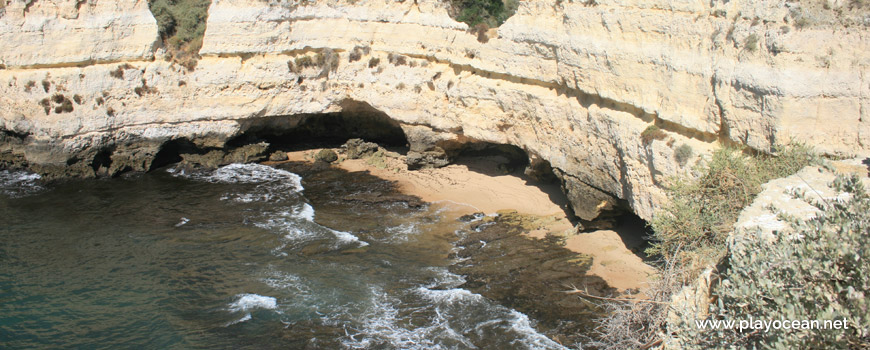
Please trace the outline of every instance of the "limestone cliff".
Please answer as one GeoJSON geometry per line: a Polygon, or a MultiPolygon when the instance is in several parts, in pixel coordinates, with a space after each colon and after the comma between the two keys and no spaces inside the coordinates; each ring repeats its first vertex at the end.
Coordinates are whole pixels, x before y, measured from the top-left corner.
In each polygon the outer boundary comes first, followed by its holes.
{"type": "Polygon", "coordinates": [[[327,112],[380,111],[401,124],[413,149],[421,151],[473,141],[512,144],[524,149],[535,160],[547,160],[561,179],[579,217],[589,219],[622,199],[641,217],[648,218],[665,198],[659,186],[666,176],[688,171],[696,160],[723,143],[741,143],[765,152],[792,138],[810,143],[827,153],[870,156],[870,68],[867,12],[833,0],[827,7],[784,1],[603,0],[586,2],[523,0],[517,12],[484,43],[448,15],[446,2],[432,0],[294,1],[218,0],[210,6],[201,59],[194,72],[158,59],[157,28],[143,1],[13,1],[0,13],[1,41],[6,49],[0,55],[0,129],[0,161],[44,172],[78,175],[148,169],[157,152],[169,140],[186,138],[201,146],[219,146],[263,118],[283,116],[281,127],[290,128],[305,115],[327,112]],[[675,148],[687,143],[695,156],[682,166],[674,159],[675,148]],[[335,53],[338,59],[319,66],[300,65],[302,57],[329,56],[335,53]],[[665,131],[665,137],[644,141],[640,135],[652,124],[665,131]]]}

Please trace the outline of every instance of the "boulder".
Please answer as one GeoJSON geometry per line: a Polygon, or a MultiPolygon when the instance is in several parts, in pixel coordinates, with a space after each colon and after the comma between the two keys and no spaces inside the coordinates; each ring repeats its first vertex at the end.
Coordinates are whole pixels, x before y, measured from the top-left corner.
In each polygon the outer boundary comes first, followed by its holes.
{"type": "Polygon", "coordinates": [[[377,152],[379,146],[375,143],[370,142],[366,142],[363,140],[358,138],[354,138],[347,141],[342,147],[346,150],[348,159],[357,159],[366,157],[371,155],[377,152]]]}
{"type": "Polygon", "coordinates": [[[273,161],[275,162],[280,161],[284,161],[288,160],[288,156],[286,152],[282,151],[274,151],[269,157],[269,161],[273,161]]]}
{"type": "Polygon", "coordinates": [[[406,162],[409,170],[414,170],[428,168],[439,168],[450,164],[450,161],[444,150],[437,150],[421,152],[411,151],[407,153],[406,162]]]}
{"type": "Polygon", "coordinates": [[[337,160],[338,158],[336,152],[331,149],[321,149],[315,156],[315,160],[318,161],[322,161],[327,163],[331,163],[337,160]]]}

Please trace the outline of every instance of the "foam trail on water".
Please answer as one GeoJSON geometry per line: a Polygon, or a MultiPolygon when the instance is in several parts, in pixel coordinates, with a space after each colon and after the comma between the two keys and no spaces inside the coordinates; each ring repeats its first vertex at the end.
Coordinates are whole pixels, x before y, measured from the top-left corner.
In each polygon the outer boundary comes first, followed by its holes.
{"type": "Polygon", "coordinates": [[[254,163],[244,164],[235,163],[218,168],[208,175],[187,175],[194,179],[207,181],[217,183],[256,183],[279,182],[285,182],[289,181],[288,185],[297,191],[302,191],[301,178],[299,175],[283,170],[268,166],[254,163]]]}
{"type": "Polygon", "coordinates": [[[166,170],[174,176],[189,178],[194,180],[214,183],[235,184],[253,184],[257,186],[254,190],[241,193],[228,193],[221,197],[222,200],[231,200],[243,203],[276,201],[284,198],[289,194],[297,193],[303,191],[300,176],[290,172],[264,165],[250,163],[252,164],[232,164],[224,166],[210,172],[194,172],[189,174],[179,170],[166,170]]]}

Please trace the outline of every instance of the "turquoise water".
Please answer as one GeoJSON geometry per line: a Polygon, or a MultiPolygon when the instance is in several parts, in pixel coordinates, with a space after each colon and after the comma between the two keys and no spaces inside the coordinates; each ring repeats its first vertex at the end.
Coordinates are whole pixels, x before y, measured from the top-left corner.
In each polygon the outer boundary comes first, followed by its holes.
{"type": "Polygon", "coordinates": [[[290,172],[261,165],[230,165],[212,172],[192,174],[163,170],[122,178],[99,180],[79,180],[42,186],[34,175],[0,170],[0,243],[0,349],[64,348],[79,349],[225,349],[557,349],[562,347],[537,332],[526,316],[461,288],[462,277],[449,273],[451,243],[460,224],[443,219],[437,207],[412,208],[401,201],[356,200],[375,197],[389,189],[389,184],[366,175],[327,170],[302,178],[290,172]]]}

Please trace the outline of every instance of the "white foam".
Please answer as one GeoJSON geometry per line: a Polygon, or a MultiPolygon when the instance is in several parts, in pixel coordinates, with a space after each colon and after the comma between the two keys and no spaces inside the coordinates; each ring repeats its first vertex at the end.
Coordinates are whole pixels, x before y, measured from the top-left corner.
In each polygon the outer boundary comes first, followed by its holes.
{"type": "Polygon", "coordinates": [[[352,234],[347,232],[329,229],[338,240],[340,244],[341,243],[347,244],[350,243],[358,243],[360,248],[369,245],[366,241],[362,241],[357,237],[352,234]]]}
{"type": "Polygon", "coordinates": [[[511,310],[510,314],[511,318],[510,323],[510,329],[523,337],[516,340],[515,343],[520,343],[530,349],[550,349],[567,350],[568,348],[548,338],[544,335],[538,332],[534,328],[526,315],[515,310],[511,310]]]}
{"type": "Polygon", "coordinates": [[[168,171],[174,176],[215,183],[258,184],[257,189],[251,192],[228,194],[221,197],[222,200],[231,200],[244,203],[267,201],[271,201],[289,193],[302,192],[301,178],[299,175],[283,170],[264,165],[250,163],[252,164],[232,164],[224,166],[210,172],[197,172],[188,174],[183,171],[168,171]]]}
{"type": "Polygon", "coordinates": [[[257,309],[263,309],[272,310],[277,309],[277,298],[248,293],[237,294],[234,302],[230,303],[227,309],[231,312],[244,312],[243,316],[237,320],[227,323],[225,327],[229,326],[250,320],[252,318],[251,311],[257,309]]]}
{"type": "Polygon", "coordinates": [[[426,269],[435,272],[434,282],[425,285],[424,287],[430,289],[436,288],[437,289],[451,289],[460,286],[466,282],[465,278],[461,275],[455,274],[451,272],[446,268],[442,267],[430,267],[426,269]]]}
{"type": "Polygon", "coordinates": [[[182,217],[179,222],[180,223],[175,224],[174,227],[180,227],[184,225],[190,221],[188,218],[184,217],[182,217]]]}
{"type": "Polygon", "coordinates": [[[282,182],[289,180],[297,191],[302,191],[301,178],[299,175],[283,170],[268,166],[254,163],[244,164],[237,163],[224,166],[217,169],[207,176],[199,177],[191,175],[191,177],[217,183],[249,183],[282,182]]]}
{"type": "Polygon", "coordinates": [[[455,304],[459,302],[469,302],[480,301],[484,298],[480,295],[464,289],[459,288],[447,289],[429,289],[424,287],[420,287],[415,290],[425,298],[433,302],[441,304],[455,304]]]}
{"type": "Polygon", "coordinates": [[[338,248],[343,245],[350,244],[357,244],[361,247],[369,244],[360,240],[358,237],[348,232],[335,230],[321,225],[314,222],[315,211],[309,204],[305,203],[304,204],[272,213],[268,213],[265,220],[253,223],[255,226],[272,231],[280,232],[285,240],[295,242],[299,242],[319,238],[327,238],[329,234],[336,239],[335,247],[338,248]]]}
{"type": "Polygon", "coordinates": [[[0,173],[0,192],[11,197],[19,197],[34,193],[43,189],[45,189],[37,183],[42,178],[39,174],[27,172],[28,171],[16,171],[2,170],[0,173]]]}
{"type": "Polygon", "coordinates": [[[259,295],[257,294],[244,293],[242,294],[236,295],[237,299],[229,305],[228,309],[233,312],[244,311],[249,311],[255,309],[277,309],[277,299],[273,297],[259,295]]]}
{"type": "Polygon", "coordinates": [[[385,231],[389,234],[388,239],[389,242],[403,242],[408,241],[410,237],[420,232],[417,225],[412,222],[407,222],[409,223],[404,223],[398,226],[389,227],[385,231]]]}
{"type": "Polygon", "coordinates": [[[461,343],[468,348],[476,348],[471,341],[455,331],[449,325],[449,321],[438,312],[428,326],[409,328],[415,326],[408,325],[400,320],[399,313],[395,306],[399,301],[378,290],[373,290],[372,304],[359,322],[364,326],[358,333],[348,334],[348,339],[343,341],[343,345],[352,349],[366,349],[386,341],[395,348],[412,350],[433,349],[447,349],[437,340],[446,338],[461,343]]]}
{"type": "Polygon", "coordinates": [[[297,215],[302,218],[306,220],[314,222],[315,214],[314,208],[310,205],[306,203],[304,203],[302,207],[298,212],[297,215]]]}

